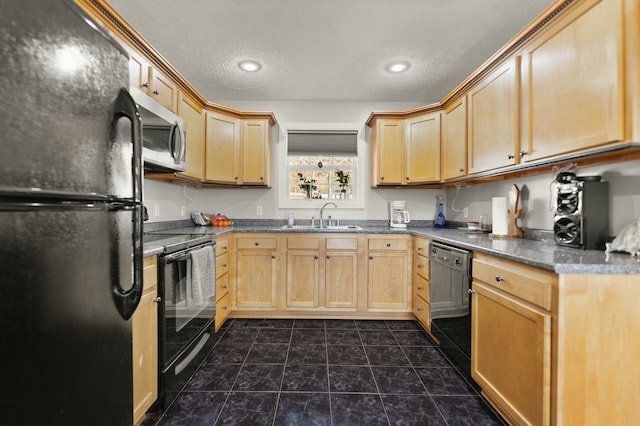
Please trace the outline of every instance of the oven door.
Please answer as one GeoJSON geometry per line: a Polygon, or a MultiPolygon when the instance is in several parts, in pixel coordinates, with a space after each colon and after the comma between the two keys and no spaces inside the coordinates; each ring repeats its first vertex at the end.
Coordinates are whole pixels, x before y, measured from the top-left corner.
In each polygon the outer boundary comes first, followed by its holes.
{"type": "Polygon", "coordinates": [[[204,303],[196,304],[191,296],[191,251],[205,246],[201,245],[196,247],[161,257],[160,280],[160,293],[162,297],[161,311],[159,316],[160,340],[160,364],[162,368],[168,365],[215,319],[215,296],[204,299],[204,303]]]}

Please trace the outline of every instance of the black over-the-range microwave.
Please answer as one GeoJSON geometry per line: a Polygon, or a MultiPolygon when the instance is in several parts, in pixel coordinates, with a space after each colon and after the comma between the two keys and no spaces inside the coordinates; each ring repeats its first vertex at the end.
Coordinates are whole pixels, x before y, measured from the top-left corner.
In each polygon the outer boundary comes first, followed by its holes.
{"type": "Polygon", "coordinates": [[[182,119],[162,105],[136,88],[130,88],[129,92],[138,106],[142,123],[143,155],[144,167],[149,170],[164,171],[184,171],[186,160],[186,138],[185,125],[182,119]]]}

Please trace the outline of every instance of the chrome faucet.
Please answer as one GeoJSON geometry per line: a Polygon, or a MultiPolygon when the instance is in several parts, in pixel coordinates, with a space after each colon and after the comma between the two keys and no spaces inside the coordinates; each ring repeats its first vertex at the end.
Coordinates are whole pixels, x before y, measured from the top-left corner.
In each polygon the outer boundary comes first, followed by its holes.
{"type": "Polygon", "coordinates": [[[322,207],[320,211],[320,228],[326,227],[323,224],[323,212],[325,208],[329,205],[333,205],[336,209],[338,206],[333,202],[326,202],[322,207]]]}

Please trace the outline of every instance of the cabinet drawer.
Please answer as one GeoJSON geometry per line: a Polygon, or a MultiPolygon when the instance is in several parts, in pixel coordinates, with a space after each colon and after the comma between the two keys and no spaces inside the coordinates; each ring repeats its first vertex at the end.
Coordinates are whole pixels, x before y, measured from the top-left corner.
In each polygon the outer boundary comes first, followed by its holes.
{"type": "Polygon", "coordinates": [[[216,279],[217,279],[228,272],[229,270],[229,255],[230,254],[226,253],[224,254],[216,257],[216,279]]]}
{"type": "Polygon", "coordinates": [[[219,256],[228,253],[229,249],[230,240],[228,239],[223,239],[225,240],[216,241],[216,256],[219,256]]]}
{"type": "Polygon", "coordinates": [[[408,250],[409,245],[408,240],[404,239],[381,239],[369,239],[369,250],[385,250],[404,251],[408,250]]]}
{"type": "Polygon", "coordinates": [[[429,300],[429,281],[418,275],[414,275],[414,293],[426,302],[430,301],[429,300]]]}
{"type": "Polygon", "coordinates": [[[428,280],[430,277],[430,263],[429,259],[423,256],[419,255],[414,256],[415,269],[415,273],[428,280]]]}
{"type": "Polygon", "coordinates": [[[420,255],[429,258],[429,248],[430,240],[428,239],[416,237],[414,240],[414,251],[416,255],[420,255]]]}
{"type": "Polygon", "coordinates": [[[414,314],[418,319],[422,323],[430,330],[430,307],[429,303],[425,302],[421,297],[414,297],[414,314]]]}
{"type": "Polygon", "coordinates": [[[473,278],[528,302],[548,310],[551,308],[551,299],[552,283],[557,282],[557,275],[552,272],[500,258],[480,253],[475,253],[473,263],[473,278]]]}
{"type": "Polygon", "coordinates": [[[143,265],[143,292],[145,293],[154,289],[157,287],[157,256],[149,256],[144,258],[143,265]]]}
{"type": "Polygon", "coordinates": [[[218,278],[216,278],[216,300],[218,301],[226,294],[228,294],[229,290],[229,278],[230,274],[226,274],[218,278]]]}
{"type": "Polygon", "coordinates": [[[243,237],[237,239],[237,249],[248,249],[252,248],[263,249],[277,249],[277,237],[257,237],[253,238],[247,237],[243,237]]]}
{"type": "Polygon", "coordinates": [[[357,250],[358,246],[358,238],[327,238],[325,242],[325,248],[328,250],[357,250]]]}
{"type": "Polygon", "coordinates": [[[228,293],[222,297],[216,304],[215,325],[216,331],[222,325],[228,316],[230,312],[231,308],[230,301],[230,294],[228,293]]]}
{"type": "Polygon", "coordinates": [[[319,237],[287,237],[287,249],[312,249],[317,250],[319,247],[319,237]]]}

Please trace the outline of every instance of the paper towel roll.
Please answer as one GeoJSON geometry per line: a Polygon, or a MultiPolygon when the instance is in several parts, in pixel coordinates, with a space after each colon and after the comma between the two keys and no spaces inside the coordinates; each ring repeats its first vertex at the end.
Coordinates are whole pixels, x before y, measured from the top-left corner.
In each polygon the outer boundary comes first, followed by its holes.
{"type": "Polygon", "coordinates": [[[492,197],[492,234],[497,235],[508,235],[508,216],[507,197],[492,197]]]}

